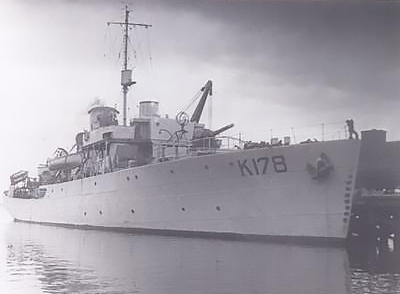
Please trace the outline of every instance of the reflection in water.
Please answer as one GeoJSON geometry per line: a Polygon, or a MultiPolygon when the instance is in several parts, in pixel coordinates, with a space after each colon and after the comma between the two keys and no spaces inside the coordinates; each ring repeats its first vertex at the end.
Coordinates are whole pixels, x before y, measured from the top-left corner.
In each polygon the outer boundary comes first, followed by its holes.
{"type": "Polygon", "coordinates": [[[380,240],[380,241],[360,239],[355,239],[349,244],[348,249],[350,264],[352,271],[352,293],[356,294],[373,293],[400,293],[400,243],[398,239],[397,240],[391,239],[380,240]]]}
{"type": "Polygon", "coordinates": [[[278,294],[305,293],[309,294],[338,293],[351,293],[350,272],[346,251],[340,248],[306,247],[277,244],[156,236],[126,234],[107,232],[69,229],[19,223],[11,223],[7,229],[3,246],[7,247],[6,266],[8,287],[18,285],[20,290],[13,293],[183,293],[269,293],[278,294]]]}
{"type": "Polygon", "coordinates": [[[91,289],[97,288],[90,283],[94,278],[92,271],[81,268],[75,268],[71,262],[53,257],[44,255],[43,246],[38,245],[28,241],[18,245],[8,245],[7,268],[11,276],[14,276],[16,282],[19,283],[18,276],[35,276],[40,281],[42,293],[78,293],[79,291],[86,292],[91,289]]]}
{"type": "Polygon", "coordinates": [[[5,279],[0,286],[3,293],[178,293],[271,293],[276,294],[305,293],[309,294],[338,293],[362,294],[367,293],[400,293],[400,248],[394,239],[377,242],[354,239],[349,245],[347,250],[338,248],[310,247],[276,244],[157,236],[139,235],[97,231],[79,230],[18,223],[11,223],[5,228],[0,228],[0,245],[4,251],[5,279]]]}

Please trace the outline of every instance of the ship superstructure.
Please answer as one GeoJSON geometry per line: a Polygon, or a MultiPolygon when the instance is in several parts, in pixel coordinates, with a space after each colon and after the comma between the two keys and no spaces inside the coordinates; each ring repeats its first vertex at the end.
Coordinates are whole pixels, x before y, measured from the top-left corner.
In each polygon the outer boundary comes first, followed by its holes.
{"type": "Polygon", "coordinates": [[[358,162],[360,140],[342,140],[291,145],[290,141],[252,144],[228,137],[219,137],[223,132],[231,128],[233,123],[212,131],[199,122],[207,99],[212,93],[212,82],[208,81],[201,89],[201,96],[192,116],[183,111],[173,118],[160,116],[158,102],[150,100],[139,102],[139,116],[127,122],[126,101],[129,87],[134,84],[131,71],[127,66],[128,25],[151,26],[144,24],[129,23],[129,10],[125,11],[125,22],[119,24],[125,26],[125,59],[121,77],[121,83],[124,95],[123,122],[119,125],[118,118],[119,112],[112,107],[98,105],[89,110],[90,129],[77,134],[73,151],[58,148],[54,156],[38,167],[38,179],[31,179],[26,171],[21,171],[11,176],[11,185],[4,202],[14,218],[22,221],[75,226],[133,230],[148,230],[168,232],[182,232],[194,234],[212,234],[290,237],[306,237],[344,239],[347,235],[358,162]],[[224,139],[230,140],[229,149],[224,143],[224,139]]]}

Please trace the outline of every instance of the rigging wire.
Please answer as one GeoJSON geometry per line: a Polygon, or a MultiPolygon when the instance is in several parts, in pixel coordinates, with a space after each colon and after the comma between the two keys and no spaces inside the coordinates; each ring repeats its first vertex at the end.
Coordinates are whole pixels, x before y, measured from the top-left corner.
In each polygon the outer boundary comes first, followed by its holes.
{"type": "MultiPolygon", "coordinates": [[[[134,40],[138,40],[134,42],[129,38],[129,42],[131,50],[132,51],[134,52],[134,58],[136,59],[136,63],[137,63],[139,62],[139,58],[144,61],[147,60],[146,47],[142,44],[145,44],[140,40],[144,39],[139,34],[139,30],[137,30],[133,27],[134,36],[134,40]]],[[[140,72],[144,82],[148,85],[148,87],[144,87],[145,90],[151,92],[148,94],[150,94],[158,100],[160,95],[155,90],[159,88],[153,85],[155,85],[155,84],[150,75],[147,70],[146,72],[146,67],[148,67],[146,62],[143,62],[140,72]]],[[[151,63],[149,68],[153,69],[151,63]]]]}
{"type": "Polygon", "coordinates": [[[199,91],[193,96],[188,105],[188,106],[183,109],[184,113],[185,112],[200,98],[202,92],[201,90],[199,91]]]}
{"type": "Polygon", "coordinates": [[[152,58],[151,42],[150,34],[149,30],[145,30],[147,31],[147,42],[148,46],[149,56],[151,67],[153,67],[152,58]]]}

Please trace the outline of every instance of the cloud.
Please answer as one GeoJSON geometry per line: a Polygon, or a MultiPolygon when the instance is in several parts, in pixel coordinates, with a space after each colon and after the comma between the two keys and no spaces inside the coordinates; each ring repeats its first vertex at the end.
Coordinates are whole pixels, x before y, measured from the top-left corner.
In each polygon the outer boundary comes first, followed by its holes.
{"type": "MultiPolygon", "coordinates": [[[[196,5],[191,1],[168,1],[166,7],[185,17],[192,14],[197,18],[191,17],[197,24],[186,38],[179,38],[178,42],[187,42],[187,46],[179,46],[183,53],[215,65],[238,68],[243,71],[274,76],[275,83],[302,86],[317,85],[336,89],[353,94],[355,99],[370,102],[380,100],[396,100],[400,93],[398,78],[400,67],[400,36],[397,32],[400,28],[400,5],[396,3],[361,2],[313,1],[308,2],[284,1],[251,2],[243,1],[196,1],[196,5]]],[[[186,35],[178,31],[178,35],[186,35]]]]}

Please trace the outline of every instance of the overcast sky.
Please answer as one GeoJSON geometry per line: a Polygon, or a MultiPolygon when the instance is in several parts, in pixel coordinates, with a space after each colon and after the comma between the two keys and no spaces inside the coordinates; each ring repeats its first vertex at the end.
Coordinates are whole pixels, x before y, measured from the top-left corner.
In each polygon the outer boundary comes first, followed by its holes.
{"type": "MultiPolygon", "coordinates": [[[[357,129],[382,128],[387,130],[389,139],[400,139],[400,81],[400,1],[264,1],[142,0],[129,3],[134,21],[153,24],[151,29],[138,28],[131,31],[130,65],[135,67],[135,77],[138,83],[129,94],[129,115],[134,116],[138,100],[155,100],[160,101],[162,114],[173,116],[185,107],[206,81],[211,78],[214,82],[213,113],[212,126],[217,128],[232,122],[236,124],[229,134],[242,134],[245,139],[269,140],[272,128],[273,136],[296,135],[298,140],[306,136],[322,139],[321,123],[325,123],[325,139],[344,137],[344,120],[353,117],[357,129]]],[[[122,105],[120,77],[122,39],[121,28],[117,26],[108,27],[106,21],[123,21],[124,1],[37,0],[0,0],[0,129],[2,137],[0,151],[2,166],[0,172],[0,189],[5,190],[8,185],[8,175],[20,169],[27,169],[34,172],[37,165],[51,156],[57,147],[69,148],[73,145],[75,134],[88,126],[87,109],[97,97],[109,105],[122,105]]],[[[204,119],[208,122],[206,109],[204,119]]]]}

